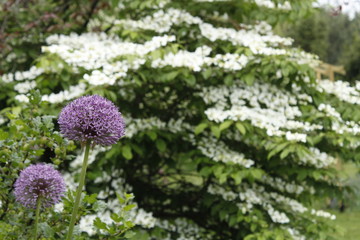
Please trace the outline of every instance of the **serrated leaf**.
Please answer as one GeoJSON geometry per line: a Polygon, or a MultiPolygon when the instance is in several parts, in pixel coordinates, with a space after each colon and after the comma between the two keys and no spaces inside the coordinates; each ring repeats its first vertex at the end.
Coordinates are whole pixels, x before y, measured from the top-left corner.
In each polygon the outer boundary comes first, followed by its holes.
{"type": "Polygon", "coordinates": [[[113,221],[118,222],[120,222],[124,219],[122,217],[115,213],[112,213],[111,216],[110,216],[113,221]]]}
{"type": "Polygon", "coordinates": [[[101,221],[102,220],[98,217],[97,216],[93,222],[93,224],[96,228],[101,229],[102,229],[106,230],[107,228],[107,224],[101,221]]]}
{"type": "Polygon", "coordinates": [[[93,194],[91,195],[87,195],[85,196],[83,201],[87,203],[92,204],[96,202],[97,200],[97,194],[93,194]]]}

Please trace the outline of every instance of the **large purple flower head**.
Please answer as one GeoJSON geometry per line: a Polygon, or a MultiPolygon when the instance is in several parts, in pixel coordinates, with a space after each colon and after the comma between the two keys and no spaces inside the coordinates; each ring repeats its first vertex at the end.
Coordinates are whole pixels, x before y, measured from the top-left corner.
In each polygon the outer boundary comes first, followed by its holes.
{"type": "Polygon", "coordinates": [[[66,106],[62,110],[59,117],[58,122],[60,126],[61,133],[66,137],[72,140],[79,141],[83,143],[91,141],[95,144],[106,146],[114,144],[125,134],[125,124],[121,114],[116,106],[109,100],[97,95],[87,96],[81,97],[71,102],[66,106]]]}
{"type": "Polygon", "coordinates": [[[14,185],[15,189],[14,193],[15,193],[16,200],[25,206],[31,208],[36,208],[38,198],[41,197],[41,206],[45,207],[49,207],[54,205],[59,202],[64,193],[66,189],[65,183],[63,178],[60,173],[56,170],[50,165],[46,164],[36,164],[29,166],[20,172],[20,176],[16,181],[14,185]]]}

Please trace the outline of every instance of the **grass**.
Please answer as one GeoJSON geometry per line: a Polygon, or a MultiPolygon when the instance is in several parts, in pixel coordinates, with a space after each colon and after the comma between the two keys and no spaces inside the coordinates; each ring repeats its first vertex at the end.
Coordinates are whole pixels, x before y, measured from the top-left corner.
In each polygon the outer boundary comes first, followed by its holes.
{"type": "Polygon", "coordinates": [[[338,237],[338,240],[359,240],[360,238],[360,211],[359,209],[353,210],[349,209],[343,213],[335,212],[334,213],[337,217],[335,221],[335,224],[342,228],[344,231],[344,235],[338,237]]]}
{"type": "Polygon", "coordinates": [[[360,240],[360,187],[359,189],[360,183],[359,166],[355,164],[350,162],[351,163],[343,163],[338,165],[338,169],[341,175],[340,176],[345,184],[350,186],[355,187],[354,195],[348,197],[347,201],[345,202],[348,208],[342,214],[338,211],[331,211],[337,217],[334,223],[339,226],[341,231],[343,231],[343,236],[336,236],[337,240],[360,240]]]}

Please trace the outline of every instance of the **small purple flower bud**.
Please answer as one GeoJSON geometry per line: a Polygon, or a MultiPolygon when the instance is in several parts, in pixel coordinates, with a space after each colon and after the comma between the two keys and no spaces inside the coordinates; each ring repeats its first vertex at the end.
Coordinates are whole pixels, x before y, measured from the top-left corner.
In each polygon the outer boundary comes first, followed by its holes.
{"type": "Polygon", "coordinates": [[[29,166],[20,172],[20,176],[16,181],[14,185],[15,189],[14,193],[17,201],[29,208],[36,208],[37,200],[41,196],[41,207],[50,207],[54,205],[60,201],[66,189],[65,183],[63,178],[60,173],[56,170],[50,165],[46,164],[36,164],[29,166]]]}
{"type": "Polygon", "coordinates": [[[84,143],[90,141],[100,145],[106,146],[114,144],[123,136],[125,135],[125,123],[123,118],[117,107],[109,100],[97,95],[87,96],[81,97],[71,102],[66,106],[62,110],[59,117],[58,122],[60,126],[60,130],[63,135],[69,139],[84,143]]]}

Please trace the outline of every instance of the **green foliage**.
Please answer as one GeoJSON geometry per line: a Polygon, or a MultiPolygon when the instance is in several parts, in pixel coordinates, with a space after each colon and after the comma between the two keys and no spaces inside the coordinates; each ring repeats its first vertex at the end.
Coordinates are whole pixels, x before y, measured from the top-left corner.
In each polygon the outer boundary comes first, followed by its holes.
{"type": "MultiPolygon", "coordinates": [[[[322,103],[329,104],[346,120],[355,121],[360,117],[346,111],[349,107],[353,113],[356,105],[346,103],[333,95],[318,90],[313,70],[300,56],[304,53],[276,43],[276,36],[268,35],[268,50],[284,50],[287,54],[263,54],[249,47],[251,42],[236,44],[228,39],[204,37],[200,25],[183,22],[171,26],[165,34],[176,39],[144,54],[126,54],[107,59],[103,65],[74,67],[75,63],[56,54],[45,52],[36,58],[35,65],[44,71],[33,79],[39,91],[30,100],[30,104],[20,102],[14,89],[17,83],[1,81],[1,95],[8,121],[1,128],[0,139],[5,148],[0,152],[4,157],[2,172],[11,178],[2,189],[2,206],[9,206],[0,214],[5,214],[0,224],[2,234],[12,240],[18,231],[27,234],[33,212],[26,212],[15,203],[11,194],[13,182],[21,169],[32,162],[51,161],[66,173],[74,171],[75,144],[62,139],[58,132],[55,117],[67,102],[40,101],[41,96],[60,93],[68,97],[70,87],[83,83],[87,89],[80,94],[98,94],[113,100],[127,119],[127,137],[108,149],[93,149],[97,153],[89,167],[88,182],[80,213],[82,217],[100,211],[104,202],[119,201],[122,210],[110,213],[111,223],[95,217],[96,235],[90,236],[84,232],[77,234],[78,239],[174,239],[288,239],[298,234],[310,239],[330,239],[334,229],[327,218],[312,213],[313,203],[327,196],[340,195],[338,172],[326,160],[331,155],[345,159],[360,159],[356,154],[358,134],[342,133],[334,129],[339,119],[318,109],[322,103]],[[154,67],[154,62],[184,51],[193,52],[202,45],[211,48],[208,58],[225,55],[246,57],[248,61],[241,69],[226,68],[220,65],[202,66],[199,71],[184,64],[175,65],[175,60],[163,67],[154,67]],[[128,68],[123,76],[116,78],[116,84],[90,84],[86,77],[97,71],[102,73],[122,62],[131,64],[142,62],[137,68],[128,68]],[[323,128],[311,129],[281,125],[278,130],[285,134],[276,134],[260,124],[271,118],[273,113],[283,116],[294,114],[293,121],[305,125],[318,125],[323,128]],[[225,113],[238,110],[232,106],[234,100],[241,102],[243,108],[253,112],[253,118],[246,118],[246,111],[227,117],[225,113]],[[145,211],[138,227],[129,215],[136,207],[145,211]],[[207,111],[220,103],[225,106],[218,119],[212,119],[207,111]],[[314,159],[313,147],[324,153],[326,159],[314,159]],[[125,192],[130,187],[136,202],[131,202],[133,195],[118,196],[117,192],[125,192]],[[291,133],[305,135],[305,139],[291,139],[291,133]]],[[[175,0],[166,2],[162,8],[166,11],[173,8],[185,10],[219,29],[234,29],[243,34],[256,31],[240,23],[252,23],[256,20],[266,20],[273,24],[290,19],[295,20],[311,12],[311,1],[290,1],[292,10],[266,8],[249,1],[204,2],[175,0]],[[228,17],[219,17],[226,13],[228,17]]],[[[136,29],[119,24],[117,19],[139,20],[158,11],[160,0],[111,1],[114,10],[104,7],[92,16],[86,28],[115,35],[106,44],[125,42],[142,44],[161,34],[153,29],[136,29]]],[[[73,194],[70,190],[64,200],[64,212],[42,214],[41,235],[50,238],[63,238],[73,202],[73,194]]],[[[254,38],[259,44],[260,49],[264,41],[254,38]]],[[[286,1],[273,1],[279,5],[286,1]]],[[[275,125],[279,122],[268,121],[275,125]]]]}
{"type": "MultiPolygon", "coordinates": [[[[68,169],[69,160],[73,159],[71,154],[76,148],[75,142],[64,139],[59,132],[54,130],[57,116],[45,115],[41,114],[41,108],[45,106],[40,100],[39,92],[33,92],[30,103],[26,105],[11,107],[2,110],[1,113],[7,116],[7,124],[0,131],[0,162],[1,166],[0,197],[1,206],[0,215],[0,239],[29,239],[33,238],[33,223],[35,214],[35,210],[26,208],[15,201],[13,193],[13,186],[21,170],[32,164],[41,162],[54,164],[58,168],[68,169]]],[[[42,239],[63,239],[68,228],[68,224],[74,201],[74,194],[70,189],[62,201],[64,206],[63,210],[52,207],[41,211],[39,227],[39,236],[42,239]]],[[[98,235],[94,239],[98,239],[101,235],[105,239],[127,239],[131,237],[131,232],[127,231],[134,226],[127,212],[135,206],[129,202],[133,199],[133,194],[125,194],[125,200],[119,197],[119,202],[122,207],[121,211],[117,213],[113,213],[114,216],[112,224],[99,225],[99,220],[94,221],[94,225],[98,230],[98,235]]],[[[98,213],[105,210],[106,204],[102,201],[97,200],[97,194],[84,195],[83,202],[80,208],[80,212],[79,219],[84,216],[98,213]]],[[[91,239],[87,234],[78,234],[74,239],[91,239]]]]}

